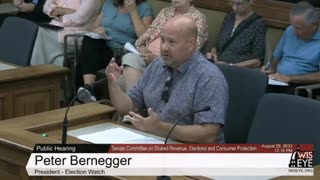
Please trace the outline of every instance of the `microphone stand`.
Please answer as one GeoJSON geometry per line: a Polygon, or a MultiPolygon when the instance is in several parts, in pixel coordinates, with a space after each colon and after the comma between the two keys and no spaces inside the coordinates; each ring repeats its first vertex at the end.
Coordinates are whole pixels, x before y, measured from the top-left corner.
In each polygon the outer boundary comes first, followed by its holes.
{"type": "Polygon", "coordinates": [[[68,124],[68,120],[67,118],[68,112],[71,106],[74,102],[78,96],[79,94],[83,93],[86,89],[87,88],[83,88],[79,93],[77,93],[69,103],[67,107],[67,110],[66,110],[63,122],[62,140],[62,144],[65,145],[66,145],[67,137],[68,124]]]}
{"type": "Polygon", "coordinates": [[[206,106],[206,107],[200,110],[194,111],[190,113],[185,116],[184,116],[175,123],[170,130],[166,137],[164,144],[167,144],[167,142],[172,132],[179,122],[185,118],[193,114],[199,113],[200,112],[207,111],[211,110],[211,107],[210,106],[206,106]]]}
{"type": "MultiPolygon", "coordinates": [[[[166,137],[164,144],[167,144],[167,142],[170,136],[174,129],[180,121],[193,114],[199,113],[200,112],[207,111],[211,110],[211,107],[210,106],[206,106],[206,107],[200,110],[194,111],[190,113],[185,116],[184,116],[177,121],[172,127],[166,137]]],[[[157,176],[157,180],[171,180],[171,177],[169,176],[157,176]]]]}
{"type": "Polygon", "coordinates": [[[160,180],[171,180],[171,177],[169,176],[157,176],[157,178],[155,179],[160,180]]]}
{"type": "MultiPolygon", "coordinates": [[[[62,144],[65,145],[66,145],[67,139],[68,121],[68,118],[67,117],[69,110],[71,106],[74,102],[78,96],[78,95],[82,94],[85,90],[87,90],[88,87],[84,87],[82,90],[77,93],[69,103],[67,107],[67,110],[66,110],[63,122],[62,139],[62,144]]],[[[99,84],[103,84],[102,83],[106,82],[106,80],[108,79],[104,78],[102,79],[101,79],[93,83],[91,86],[95,86],[99,84]]]]}

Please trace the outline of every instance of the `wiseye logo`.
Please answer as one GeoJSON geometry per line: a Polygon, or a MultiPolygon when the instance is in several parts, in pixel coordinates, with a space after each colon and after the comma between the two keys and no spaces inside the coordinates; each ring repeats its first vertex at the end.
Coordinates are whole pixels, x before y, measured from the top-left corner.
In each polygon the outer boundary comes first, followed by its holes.
{"type": "Polygon", "coordinates": [[[292,153],[289,165],[290,168],[312,168],[313,166],[313,152],[309,151],[302,151],[301,152],[300,147],[298,144],[296,151],[292,153]]]}

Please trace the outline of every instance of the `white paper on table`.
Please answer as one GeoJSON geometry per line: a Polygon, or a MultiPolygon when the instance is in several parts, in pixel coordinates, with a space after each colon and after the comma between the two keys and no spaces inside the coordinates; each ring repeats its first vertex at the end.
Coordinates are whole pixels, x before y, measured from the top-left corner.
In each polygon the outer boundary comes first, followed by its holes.
{"type": "Polygon", "coordinates": [[[290,86],[288,85],[290,84],[286,83],[280,81],[272,80],[274,79],[269,79],[268,84],[271,85],[284,86],[290,86]]]}
{"type": "Polygon", "coordinates": [[[124,49],[128,50],[129,51],[138,55],[141,55],[135,47],[129,42],[128,42],[124,45],[124,49]]]}
{"type": "Polygon", "coordinates": [[[2,63],[0,63],[0,70],[5,70],[14,69],[17,67],[9,65],[2,63]]]}
{"type": "Polygon", "coordinates": [[[164,142],[155,138],[150,137],[142,135],[126,129],[124,128],[118,127],[120,128],[115,128],[109,129],[102,131],[83,135],[77,136],[77,138],[83,140],[94,143],[95,144],[144,144],[163,144],[164,142]]]}

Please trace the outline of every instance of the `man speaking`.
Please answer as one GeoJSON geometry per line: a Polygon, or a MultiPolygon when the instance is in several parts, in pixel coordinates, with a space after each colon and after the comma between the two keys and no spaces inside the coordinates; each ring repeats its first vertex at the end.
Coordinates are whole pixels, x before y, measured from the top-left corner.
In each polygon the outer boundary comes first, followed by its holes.
{"type": "Polygon", "coordinates": [[[228,99],[228,89],[226,81],[224,77],[217,67],[203,57],[196,47],[197,35],[197,30],[195,22],[190,18],[186,16],[177,16],[166,23],[161,33],[161,57],[153,61],[145,70],[137,85],[130,90],[127,94],[123,92],[117,82],[122,70],[117,64],[111,63],[106,69],[106,74],[108,78],[108,83],[111,101],[118,112],[123,115],[130,114],[129,119],[135,127],[143,131],[163,136],[167,135],[176,122],[180,121],[170,136],[175,140],[190,143],[224,143],[224,138],[222,130],[224,122],[228,99]],[[148,116],[144,117],[136,113],[141,110],[148,108],[148,116]],[[208,109],[196,113],[192,113],[202,109],[208,109]],[[209,106],[211,108],[204,108],[209,106]]]}

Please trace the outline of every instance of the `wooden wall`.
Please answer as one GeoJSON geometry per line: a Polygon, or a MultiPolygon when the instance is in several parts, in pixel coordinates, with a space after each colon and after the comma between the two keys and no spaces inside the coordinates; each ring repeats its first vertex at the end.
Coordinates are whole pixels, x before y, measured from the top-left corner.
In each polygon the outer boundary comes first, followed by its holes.
{"type": "MultiPolygon", "coordinates": [[[[253,8],[257,14],[265,18],[267,22],[268,26],[278,28],[285,28],[290,24],[289,19],[289,12],[293,5],[292,3],[289,3],[272,0],[254,0],[253,4],[253,8]]],[[[195,5],[199,7],[221,11],[225,11],[226,12],[231,11],[231,7],[224,1],[226,0],[194,0],[195,5]]],[[[161,0],[164,1],[172,1],[170,0],[161,0]]]]}
{"type": "MultiPolygon", "coordinates": [[[[265,18],[267,22],[268,26],[274,27],[277,28],[282,28],[282,29],[288,26],[290,22],[289,21],[289,17],[288,15],[290,10],[293,5],[292,3],[280,2],[281,1],[271,0],[254,0],[253,4],[253,8],[257,14],[265,18]]],[[[194,0],[195,5],[199,7],[210,9],[227,12],[231,11],[231,7],[226,4],[225,0],[194,0]]],[[[0,0],[0,3],[11,2],[13,1],[11,0],[0,0]]],[[[170,2],[172,0],[159,0],[162,1],[168,1],[170,2]]],[[[319,10],[320,12],[320,8],[318,8],[319,10]]]]}
{"type": "Polygon", "coordinates": [[[12,2],[12,0],[0,0],[0,3],[3,3],[12,2]]]}

